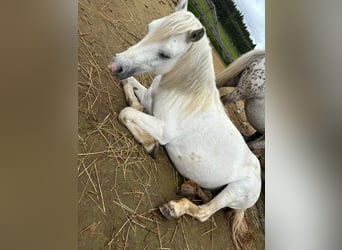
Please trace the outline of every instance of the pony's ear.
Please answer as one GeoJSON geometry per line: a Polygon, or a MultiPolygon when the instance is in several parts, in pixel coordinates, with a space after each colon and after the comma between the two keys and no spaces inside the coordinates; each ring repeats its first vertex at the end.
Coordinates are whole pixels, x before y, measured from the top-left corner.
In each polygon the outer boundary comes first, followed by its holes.
{"type": "Polygon", "coordinates": [[[204,28],[200,28],[200,29],[192,31],[189,34],[189,41],[192,42],[196,42],[200,40],[204,35],[205,31],[204,28]]]}
{"type": "Polygon", "coordinates": [[[188,0],[178,0],[177,6],[176,6],[175,10],[178,11],[185,10],[186,12],[188,4],[188,0]]]}

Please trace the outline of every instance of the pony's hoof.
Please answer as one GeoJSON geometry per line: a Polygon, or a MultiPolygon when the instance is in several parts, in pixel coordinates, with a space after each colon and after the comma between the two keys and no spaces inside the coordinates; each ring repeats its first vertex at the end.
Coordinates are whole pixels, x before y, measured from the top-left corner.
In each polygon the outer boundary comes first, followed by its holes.
{"type": "Polygon", "coordinates": [[[143,112],[144,110],[144,106],[143,106],[139,103],[137,102],[133,102],[135,103],[131,103],[130,106],[139,111],[143,112]]]}
{"type": "Polygon", "coordinates": [[[150,156],[154,159],[156,159],[157,154],[158,150],[158,145],[160,144],[156,143],[155,143],[152,149],[146,149],[150,156]]]}
{"type": "Polygon", "coordinates": [[[126,101],[128,105],[129,106],[139,111],[143,112],[144,110],[144,106],[142,105],[141,104],[139,101],[135,100],[133,100],[127,96],[126,99],[126,101]]]}
{"type": "Polygon", "coordinates": [[[159,207],[160,212],[164,215],[163,216],[170,220],[173,220],[178,218],[178,216],[176,214],[174,209],[167,203],[159,207]]]}
{"type": "Polygon", "coordinates": [[[192,196],[196,194],[197,187],[195,183],[191,182],[187,182],[189,181],[185,182],[181,185],[181,190],[180,188],[179,194],[183,195],[184,196],[192,196]]]}
{"type": "Polygon", "coordinates": [[[179,194],[183,196],[193,198],[196,196],[198,196],[202,201],[206,203],[212,199],[212,195],[210,191],[206,190],[202,190],[196,183],[190,180],[188,180],[181,185],[181,190],[180,188],[179,194]]]}

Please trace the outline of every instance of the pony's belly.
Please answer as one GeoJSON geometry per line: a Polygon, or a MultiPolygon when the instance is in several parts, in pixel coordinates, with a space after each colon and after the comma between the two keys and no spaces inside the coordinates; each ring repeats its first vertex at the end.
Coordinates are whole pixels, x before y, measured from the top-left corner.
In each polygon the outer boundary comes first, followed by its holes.
{"type": "Polygon", "coordinates": [[[255,156],[252,154],[240,133],[230,120],[229,120],[224,112],[223,115],[213,115],[216,109],[214,109],[188,123],[186,127],[178,130],[178,134],[171,140],[165,146],[169,156],[179,173],[183,176],[195,182],[201,187],[211,189],[215,189],[246,177],[256,170],[253,168],[248,167],[255,156]]]}
{"type": "MultiPolygon", "coordinates": [[[[182,153],[172,150],[168,150],[168,154],[174,165],[178,171],[182,176],[195,182],[201,187],[211,189],[215,189],[226,185],[232,181],[231,177],[235,177],[233,173],[234,169],[229,168],[226,164],[219,163],[218,158],[221,158],[216,156],[215,161],[211,161],[203,155],[198,154],[194,152],[188,153],[182,152],[182,153]]],[[[220,162],[228,163],[224,161],[220,162]]]]}

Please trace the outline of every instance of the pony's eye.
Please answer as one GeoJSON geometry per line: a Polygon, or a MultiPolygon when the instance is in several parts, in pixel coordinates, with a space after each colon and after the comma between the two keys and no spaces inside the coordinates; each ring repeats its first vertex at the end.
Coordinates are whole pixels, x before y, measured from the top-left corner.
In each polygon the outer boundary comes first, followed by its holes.
{"type": "Polygon", "coordinates": [[[158,56],[163,59],[169,59],[172,57],[170,55],[166,54],[163,52],[159,52],[158,56]]]}

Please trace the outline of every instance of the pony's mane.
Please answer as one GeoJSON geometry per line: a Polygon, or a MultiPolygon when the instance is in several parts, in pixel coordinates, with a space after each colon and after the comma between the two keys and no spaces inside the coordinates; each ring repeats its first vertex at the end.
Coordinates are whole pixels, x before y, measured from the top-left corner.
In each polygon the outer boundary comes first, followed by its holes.
{"type": "Polygon", "coordinates": [[[201,28],[202,26],[201,24],[191,12],[183,11],[178,11],[166,17],[164,21],[152,32],[150,36],[145,42],[148,43],[165,40],[175,35],[184,33],[193,30],[201,28]]]}
{"type": "MultiPolygon", "coordinates": [[[[215,82],[215,75],[212,57],[212,50],[209,44],[209,39],[205,36],[198,41],[193,43],[188,50],[178,61],[172,70],[168,73],[163,75],[160,83],[160,87],[177,96],[183,96],[184,104],[183,108],[186,115],[188,115],[196,111],[204,111],[212,102],[216,102],[218,106],[222,108],[215,82]]],[[[196,17],[192,13],[184,11],[178,11],[168,17],[158,28],[160,32],[159,36],[158,40],[165,39],[173,35],[199,29],[203,27],[196,17]]],[[[159,32],[152,32],[157,35],[159,32]]]]}

